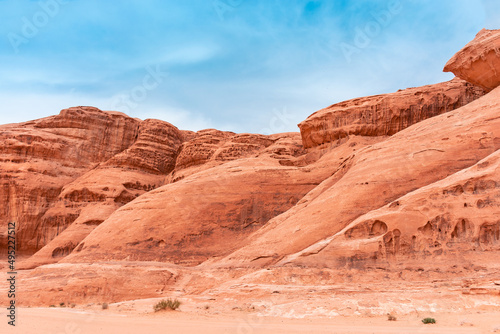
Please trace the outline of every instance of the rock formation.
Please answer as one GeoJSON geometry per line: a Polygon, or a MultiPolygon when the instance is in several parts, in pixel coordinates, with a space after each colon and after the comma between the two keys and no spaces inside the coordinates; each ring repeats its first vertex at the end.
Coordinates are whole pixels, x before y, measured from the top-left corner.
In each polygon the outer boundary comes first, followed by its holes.
{"type": "Polygon", "coordinates": [[[482,29],[476,36],[474,40],[469,43],[461,50],[452,57],[444,67],[444,72],[452,72],[457,76],[467,81],[483,88],[489,91],[500,85],[500,36],[497,30],[490,30],[482,29]]]}
{"type": "MultiPolygon", "coordinates": [[[[58,198],[64,186],[70,183],[88,171],[126,149],[135,142],[139,129],[139,121],[120,113],[112,112],[103,112],[93,107],[79,107],[63,110],[59,115],[25,123],[0,126],[0,158],[2,163],[0,199],[2,203],[2,210],[0,218],[0,249],[5,249],[6,232],[7,221],[17,221],[18,233],[18,246],[20,251],[32,252],[41,248],[39,236],[41,232],[39,226],[45,213],[58,198]]],[[[55,235],[76,219],[78,215],[69,215],[58,220],[46,222],[52,231],[50,235],[55,235]]]]}
{"type": "MultiPolygon", "coordinates": [[[[286,256],[300,251],[322,240],[339,232],[359,216],[384,206],[411,192],[434,183],[475,164],[500,148],[500,119],[497,114],[500,109],[500,88],[457,110],[428,119],[397,133],[386,140],[366,148],[348,157],[345,169],[333,175],[301,200],[294,208],[275,218],[253,235],[247,244],[226,259],[232,264],[241,263],[261,265],[275,263],[286,256]],[[276,242],[280,235],[288,235],[286,242],[276,242]]],[[[392,232],[381,229],[381,234],[392,232]]]]}
{"type": "MultiPolygon", "coordinates": [[[[87,236],[94,228],[105,220],[118,208],[143,194],[164,184],[165,174],[174,170],[177,152],[184,138],[184,134],[171,124],[156,120],[146,120],[140,123],[136,140],[130,147],[88,171],[84,174],[68,184],[64,186],[59,196],[45,213],[32,233],[32,237],[38,247],[45,246],[22,266],[27,267],[33,267],[39,264],[55,262],[70,253],[83,238],[87,236]]],[[[24,243],[31,240],[20,240],[24,243]]]]}
{"type": "Polygon", "coordinates": [[[402,90],[394,93],[353,99],[335,104],[314,113],[299,125],[304,147],[308,148],[335,142],[350,135],[367,136],[390,136],[418,122],[461,107],[484,95],[484,90],[462,80],[456,78],[448,82],[402,90]]]}
{"type": "MultiPolygon", "coordinates": [[[[302,197],[335,171],[343,163],[338,154],[346,155],[363,146],[365,141],[359,139],[356,145],[345,144],[343,148],[337,151],[333,160],[320,160],[315,164],[302,167],[280,165],[283,158],[294,158],[282,148],[282,142],[292,141],[292,147],[286,151],[293,153],[300,140],[298,134],[285,134],[272,137],[277,143],[269,146],[257,156],[238,159],[191,175],[152,191],[118,210],[88,236],[64,262],[92,262],[102,260],[133,260],[170,262],[187,265],[196,265],[211,258],[226,255],[238,248],[246,237],[261,228],[272,218],[292,208],[302,197]]],[[[226,152],[227,141],[219,152],[226,152]]],[[[202,145],[204,153],[207,145],[202,145]]],[[[242,141],[238,135],[235,140],[242,141]]]]}
{"type": "Polygon", "coordinates": [[[416,258],[434,258],[438,257],[459,262],[474,252],[500,251],[500,219],[498,215],[500,208],[500,183],[498,182],[500,174],[500,150],[493,153],[470,167],[453,174],[448,177],[409,193],[378,209],[369,212],[357,218],[340,231],[329,237],[288,258],[283,262],[312,263],[319,264],[334,263],[338,266],[343,266],[347,263],[352,266],[367,265],[380,265],[384,263],[407,263],[416,258]]]}
{"type": "MultiPolygon", "coordinates": [[[[65,298],[80,301],[117,301],[129,298],[152,297],[174,291],[207,297],[263,291],[263,299],[276,292],[272,283],[290,291],[284,298],[301,298],[302,285],[331,286],[341,281],[349,283],[349,291],[353,291],[352,281],[362,282],[375,290],[399,280],[402,291],[424,279],[454,279],[454,285],[465,277],[482,280],[498,272],[497,259],[500,254],[500,153],[500,74],[497,70],[499,31],[483,31],[451,60],[445,67],[460,76],[448,82],[337,103],[315,113],[299,124],[300,132],[269,135],[239,134],[211,129],[195,132],[183,131],[164,121],[133,119],[122,114],[85,107],[69,108],[50,118],[0,127],[2,183],[0,227],[16,220],[20,250],[35,254],[21,265],[35,270],[22,272],[23,291],[22,302],[38,306],[65,298]],[[141,274],[140,284],[126,278],[141,274]]],[[[496,297],[499,291],[483,281],[476,290],[465,283],[463,292],[482,291],[496,297]]],[[[0,250],[5,248],[5,234],[0,234],[0,250]]]]}

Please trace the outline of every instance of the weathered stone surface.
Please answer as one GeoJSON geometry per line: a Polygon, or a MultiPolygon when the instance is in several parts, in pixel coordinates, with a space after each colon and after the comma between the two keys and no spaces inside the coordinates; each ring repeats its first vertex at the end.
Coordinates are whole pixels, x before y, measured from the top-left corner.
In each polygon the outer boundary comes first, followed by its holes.
{"type": "MultiPolygon", "coordinates": [[[[185,296],[188,301],[217,299],[221,305],[243,298],[260,302],[256,307],[268,314],[292,314],[294,305],[311,307],[305,314],[336,311],[328,315],[385,314],[396,309],[403,313],[440,308],[447,311],[458,303],[498,307],[498,258],[500,254],[500,186],[500,86],[485,94],[482,90],[457,78],[449,82],[348,101],[316,113],[301,124],[301,133],[284,133],[267,136],[226,132],[211,129],[195,132],[179,130],[169,123],[153,120],[142,121],[92,108],[71,108],[52,118],[0,127],[2,170],[2,225],[9,219],[19,220],[19,242],[23,249],[42,249],[21,265],[36,270],[19,272],[22,293],[19,300],[23,305],[46,305],[63,301],[89,302],[120,301],[133,298],[185,296]],[[283,305],[276,306],[278,294],[283,305]],[[339,293],[343,298],[330,298],[339,293]]],[[[4,287],[0,285],[0,305],[8,303],[4,287]]]]}
{"type": "MultiPolygon", "coordinates": [[[[304,167],[284,166],[279,162],[286,157],[292,158],[300,141],[298,134],[285,134],[280,138],[274,138],[277,146],[271,145],[259,155],[228,162],[190,175],[175,182],[149,192],[131,203],[118,210],[88,236],[64,262],[81,262],[111,260],[152,261],[171,262],[189,266],[198,264],[214,257],[224,256],[237,249],[246,237],[266,224],[269,220],[294,206],[303,196],[335,171],[342,162],[341,158],[334,161],[318,161],[314,169],[312,164],[304,167]]],[[[259,143],[253,136],[234,136],[231,141],[250,142],[244,144],[259,143]]],[[[345,144],[338,152],[349,153],[356,149],[354,145],[345,144]]],[[[226,152],[227,142],[222,147],[218,152],[226,152]]],[[[363,146],[363,140],[359,139],[357,149],[363,146]]],[[[258,137],[267,145],[268,140],[258,137]]]]}
{"type": "MultiPolygon", "coordinates": [[[[59,115],[25,123],[0,126],[0,146],[1,176],[0,201],[2,203],[0,215],[0,250],[6,247],[6,227],[8,221],[16,221],[18,229],[18,250],[32,252],[39,248],[36,237],[38,224],[46,212],[59,196],[64,186],[70,183],[89,170],[124,150],[134,143],[138,133],[140,121],[117,112],[103,112],[93,107],[76,107],[63,110],[59,115]]],[[[63,222],[54,222],[55,227],[60,223],[68,224],[77,217],[68,215],[63,222]]]]}
{"type": "Polygon", "coordinates": [[[483,29],[478,33],[474,39],[452,57],[444,67],[444,72],[452,72],[457,76],[467,81],[483,88],[488,92],[500,85],[500,30],[491,30],[483,29]]]}
{"type": "Polygon", "coordinates": [[[425,263],[425,258],[454,260],[454,264],[464,264],[463,259],[473,252],[500,252],[500,220],[498,215],[500,208],[500,149],[470,167],[462,170],[448,177],[409,193],[378,209],[369,212],[359,217],[337,233],[284,260],[298,264],[338,266],[343,267],[347,264],[355,267],[378,266],[387,264],[408,263],[415,259],[421,259],[421,263],[425,263]]]}
{"type": "Polygon", "coordinates": [[[152,174],[165,175],[171,172],[175,167],[178,151],[186,136],[178,129],[169,123],[159,120],[147,119],[141,123],[138,137],[134,144],[127,150],[114,156],[109,160],[103,164],[103,168],[109,167],[113,168],[118,166],[127,169],[138,170],[152,174]]]}
{"type": "MultiPolygon", "coordinates": [[[[361,150],[347,158],[344,167],[308,194],[291,209],[272,220],[248,238],[245,245],[221,262],[233,265],[243,265],[260,266],[276,263],[288,255],[297,253],[318,242],[341,231],[355,219],[360,216],[385,205],[412,191],[429,185],[475,164],[500,148],[500,87],[477,100],[457,110],[431,118],[397,133],[386,140],[361,150]],[[287,236],[286,240],[280,239],[283,234],[287,236]]],[[[498,213],[494,206],[492,215],[498,213]]]]}
{"type": "Polygon", "coordinates": [[[456,78],[448,82],[402,90],[390,94],[378,95],[354,99],[338,103],[314,113],[298,125],[302,136],[304,147],[309,148],[329,143],[334,143],[340,139],[350,135],[371,136],[390,136],[418,122],[461,107],[471,102],[484,94],[483,90],[462,80],[456,78]]]}
{"type": "Polygon", "coordinates": [[[45,213],[33,231],[33,240],[22,240],[23,243],[36,242],[36,248],[44,247],[28,260],[23,263],[21,267],[33,267],[40,264],[59,261],[63,257],[69,254],[92,230],[106,219],[118,208],[143,194],[164,184],[166,174],[172,171],[175,165],[178,150],[185,136],[174,126],[166,122],[155,120],[144,120],[140,125],[137,140],[127,149],[91,170],[64,187],[57,200],[45,213]]]}
{"type": "MultiPolygon", "coordinates": [[[[2,126],[6,144],[3,148],[3,176],[7,184],[2,195],[5,202],[2,223],[13,220],[18,223],[18,245],[20,251],[38,252],[28,260],[22,262],[20,268],[31,268],[43,264],[56,262],[66,256],[96,227],[123,205],[156,188],[182,179],[188,176],[234,160],[266,154],[277,165],[294,165],[298,157],[304,153],[298,133],[269,136],[249,134],[237,134],[212,130],[204,130],[197,133],[179,130],[171,124],[157,120],[139,121],[119,113],[105,112],[89,107],[77,107],[63,110],[60,115],[23,124],[17,124],[2,126]],[[18,136],[27,142],[21,145],[17,140],[18,136]],[[18,169],[20,163],[26,164],[26,168],[18,169]],[[16,205],[26,209],[23,213],[16,205]]],[[[261,219],[269,219],[271,214],[287,208],[276,205],[261,219]]],[[[6,236],[2,232],[2,243],[6,236]]],[[[274,204],[265,204],[270,208],[274,204]]]]}
{"type": "Polygon", "coordinates": [[[212,158],[215,153],[229,138],[235,134],[231,132],[226,132],[213,129],[206,129],[208,130],[203,130],[196,133],[194,138],[183,144],[181,151],[177,159],[176,166],[177,170],[186,168],[192,166],[204,164],[212,158]]]}
{"type": "MultiPolygon", "coordinates": [[[[257,155],[278,140],[268,136],[257,134],[237,134],[230,132],[225,132],[212,129],[207,129],[195,133],[189,141],[184,142],[179,151],[174,171],[167,178],[167,183],[176,182],[187,176],[227,162],[257,155]]],[[[294,138],[292,144],[301,147],[300,139],[294,138]]],[[[279,140],[283,140],[288,137],[296,137],[296,133],[289,136],[281,135],[279,140]]],[[[298,152],[289,152],[289,155],[297,156],[298,152]]]]}

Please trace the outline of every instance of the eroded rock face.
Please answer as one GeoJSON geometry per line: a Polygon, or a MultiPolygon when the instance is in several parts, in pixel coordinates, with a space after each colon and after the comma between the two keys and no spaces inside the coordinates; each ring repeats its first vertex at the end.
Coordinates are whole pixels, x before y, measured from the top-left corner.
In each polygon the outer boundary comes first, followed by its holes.
{"type": "Polygon", "coordinates": [[[185,139],[185,135],[178,129],[169,123],[159,120],[147,119],[141,123],[139,130],[139,134],[136,141],[130,148],[123,152],[114,156],[103,165],[102,168],[111,167],[120,167],[129,170],[139,170],[153,174],[162,175],[168,174],[174,169],[176,162],[178,150],[185,139]]]}
{"type": "Polygon", "coordinates": [[[335,142],[350,135],[369,136],[390,136],[416,123],[435,116],[461,107],[484,95],[484,90],[462,80],[456,78],[448,82],[402,90],[395,93],[359,98],[338,103],[316,112],[298,125],[302,136],[304,147],[309,148],[335,142]]]}
{"type": "MultiPolygon", "coordinates": [[[[60,115],[27,123],[2,126],[5,143],[3,147],[3,177],[6,181],[1,195],[4,201],[2,225],[12,220],[18,222],[18,238],[20,251],[39,252],[21,264],[21,268],[32,268],[42,264],[57,262],[72,252],[78,244],[120,207],[163,185],[177,182],[189,176],[226,163],[240,159],[253,158],[257,167],[246,170],[246,178],[252,179],[252,172],[272,161],[269,174],[261,173],[254,186],[249,186],[247,191],[236,200],[236,206],[248,211],[248,218],[244,212],[225,212],[224,197],[240,185],[229,184],[221,192],[221,197],[215,205],[219,211],[218,222],[228,221],[228,227],[236,216],[241,216],[241,224],[250,224],[250,228],[245,228],[245,233],[292,206],[314,184],[298,185],[296,189],[281,187],[289,197],[279,198],[280,190],[275,193],[272,183],[263,193],[270,194],[269,204],[257,195],[266,177],[277,178],[286,177],[288,169],[296,170],[295,164],[307,165],[311,161],[317,160],[318,156],[300,160],[300,156],[304,154],[299,134],[295,133],[268,136],[253,134],[238,134],[213,130],[205,130],[197,132],[181,131],[169,123],[157,120],[136,120],[119,113],[105,112],[89,107],[78,107],[62,110],[60,115]]],[[[217,178],[227,181],[227,174],[207,173],[208,179],[199,180],[200,185],[208,195],[219,185],[217,178]]],[[[192,193],[187,184],[181,193],[192,193]]],[[[199,214],[211,216],[209,208],[199,214]]],[[[312,182],[318,182],[322,178],[315,175],[312,182]]],[[[158,205],[163,205],[164,199],[160,199],[158,205]]],[[[237,232],[244,228],[234,227],[237,232]]]]}
{"type": "Polygon", "coordinates": [[[184,144],[177,159],[176,166],[177,170],[203,164],[210,160],[218,149],[231,137],[235,135],[235,133],[221,131],[213,129],[206,129],[208,130],[203,130],[196,133],[194,138],[184,144]]]}
{"type": "MultiPolygon", "coordinates": [[[[62,261],[66,262],[87,262],[117,260],[169,262],[188,266],[197,265],[212,258],[226,255],[238,248],[246,237],[266,224],[269,220],[293,207],[303,196],[331,174],[342,163],[341,159],[334,161],[318,161],[314,169],[312,165],[301,167],[284,165],[279,162],[303,153],[296,150],[300,142],[299,134],[285,134],[268,139],[263,136],[245,135],[232,137],[223,144],[219,143],[214,152],[229,154],[231,158],[241,154],[240,146],[235,145],[236,150],[227,150],[229,142],[238,142],[250,147],[250,152],[261,144],[266,149],[257,155],[228,162],[189,175],[148,193],[118,210],[82,241],[72,254],[62,261]]],[[[363,140],[358,140],[358,146],[346,144],[340,152],[346,154],[363,146],[363,140]]]]}
{"type": "MultiPolygon", "coordinates": [[[[46,212],[59,196],[63,187],[94,167],[126,149],[135,142],[140,122],[123,114],[114,112],[103,112],[93,107],[76,107],[63,110],[59,115],[25,123],[0,126],[0,140],[1,178],[0,199],[2,206],[0,217],[0,250],[5,247],[5,227],[9,221],[17,221],[19,250],[32,252],[38,249],[36,234],[38,225],[46,212]]],[[[54,224],[56,231],[59,224],[67,225],[78,217],[70,215],[54,224]]]]}
{"type": "Polygon", "coordinates": [[[33,267],[39,264],[55,262],[67,255],[97,226],[109,217],[114,211],[143,194],[164,184],[166,174],[172,171],[175,165],[178,150],[184,138],[183,133],[169,123],[156,120],[144,120],[140,125],[137,140],[127,149],[91,170],[70,183],[64,186],[58,198],[46,212],[36,226],[32,228],[32,240],[23,240],[23,244],[30,243],[36,244],[36,248],[44,247],[27,261],[23,262],[22,267],[33,267]]]}
{"type": "MultiPolygon", "coordinates": [[[[65,164],[72,163],[76,165],[104,162],[132,145],[137,139],[140,121],[118,112],[105,112],[93,107],[73,107],[61,111],[59,115],[25,123],[23,127],[36,129],[45,134],[53,134],[57,136],[58,143],[64,147],[57,146],[48,151],[43,151],[38,155],[37,145],[29,145],[25,155],[31,158],[35,157],[48,158],[54,156],[65,160],[65,164]]],[[[43,142],[46,138],[40,138],[43,142]]]]}
{"type": "MultiPolygon", "coordinates": [[[[245,264],[258,267],[278,262],[340,232],[355,219],[360,216],[388,204],[404,195],[438,181],[471,166],[500,149],[500,87],[469,104],[454,111],[431,118],[399,132],[386,140],[361,150],[347,158],[343,169],[339,170],[306,196],[290,210],[275,218],[248,238],[248,243],[221,262],[228,265],[245,264]],[[288,237],[282,242],[276,242],[284,235],[288,237]]],[[[382,236],[391,231],[393,241],[397,233],[389,225],[377,224],[373,221],[374,226],[370,226],[374,236],[382,236]]],[[[338,245],[341,252],[350,253],[349,247],[342,251],[343,242],[338,245]]],[[[426,226],[419,221],[415,229],[426,226]]],[[[485,221],[476,225],[479,226],[485,222],[495,224],[497,221],[485,221]]],[[[349,235],[356,236],[359,231],[353,230],[349,235]]],[[[497,209],[493,208],[491,215],[498,214],[497,209]]],[[[452,219],[450,224],[455,224],[456,220],[452,219]]],[[[457,220],[461,216],[457,213],[457,220]]]]}
{"type": "Polygon", "coordinates": [[[491,30],[483,29],[478,33],[474,39],[452,57],[444,67],[444,72],[452,72],[457,76],[467,81],[483,88],[488,92],[500,85],[500,30],[491,30]]]}
{"type": "MultiPolygon", "coordinates": [[[[168,178],[169,182],[176,182],[187,176],[230,161],[255,156],[277,141],[272,136],[268,136],[257,134],[238,134],[211,129],[196,132],[189,141],[184,142],[179,151],[176,162],[175,168],[168,178]]],[[[293,139],[294,145],[302,147],[301,143],[295,138],[293,139]]],[[[300,155],[297,152],[289,153],[294,156],[300,155]]],[[[281,136],[279,140],[284,140],[285,136],[281,136]]],[[[297,137],[294,135],[287,137],[297,137]]]]}
{"type": "Polygon", "coordinates": [[[463,259],[475,252],[500,252],[500,220],[498,216],[500,209],[500,185],[498,181],[500,172],[500,151],[497,151],[472,166],[427,186],[407,194],[376,210],[371,211],[356,219],[341,231],[301,252],[290,257],[293,263],[322,265],[335,263],[336,266],[343,267],[347,264],[354,267],[362,267],[392,263],[408,263],[412,260],[419,259],[425,264],[425,258],[455,259],[455,264],[463,263],[463,259]]]}
{"type": "MultiPolygon", "coordinates": [[[[42,264],[59,263],[20,273],[23,288],[21,303],[46,306],[58,301],[98,302],[171,295],[180,290],[190,297],[204,292],[203,301],[214,296],[255,295],[267,289],[267,298],[282,290],[284,303],[290,304],[290,298],[303,299],[304,286],[325,287],[323,301],[338,291],[352,293],[355,281],[361,295],[370,290],[377,296],[363,301],[368,309],[379,307],[372,302],[397,281],[400,291],[422,288],[422,280],[433,286],[437,280],[447,281],[435,289],[440,292],[452,276],[456,284],[462,277],[479,276],[481,287],[467,287],[468,294],[483,291],[497,299],[498,289],[482,285],[492,277],[497,278],[500,243],[500,86],[488,93],[458,78],[449,82],[343,102],[318,112],[300,124],[301,132],[270,135],[238,134],[210,129],[197,132],[179,130],[169,123],[153,120],[141,121],[87,107],[72,108],[48,119],[0,127],[1,197],[1,225],[12,219],[19,222],[18,239],[23,250],[44,247],[22,265],[32,269],[42,264]],[[346,290],[337,290],[339,281],[346,283],[346,290]]],[[[392,312],[394,294],[388,294],[389,310],[378,308],[378,312],[392,312]]],[[[1,293],[0,302],[5,304],[7,294],[1,293]]],[[[358,294],[353,305],[361,305],[358,294]]]]}
{"type": "MultiPolygon", "coordinates": [[[[3,195],[5,204],[3,224],[10,220],[19,221],[20,249],[34,252],[46,246],[57,237],[53,243],[37,256],[40,261],[54,261],[68,255],[82,239],[117,209],[144,194],[163,185],[180,181],[187,177],[230,162],[250,158],[266,160],[266,156],[281,167],[287,167],[295,172],[297,168],[305,167],[322,157],[321,150],[307,154],[302,143],[315,146],[309,140],[318,135],[305,135],[307,127],[312,124],[320,128],[319,122],[326,122],[324,116],[330,112],[316,113],[302,124],[302,141],[294,133],[270,136],[254,134],[238,134],[210,129],[197,132],[182,131],[168,123],[156,120],[140,121],[119,113],[105,112],[89,107],[78,107],[62,110],[60,115],[18,125],[4,125],[5,144],[3,148],[5,168],[23,176],[4,182],[3,195]],[[27,165],[22,173],[18,168],[21,162],[27,165]],[[72,224],[76,225],[59,237],[72,224]]],[[[423,87],[398,93],[393,97],[369,97],[367,101],[354,103],[356,112],[362,113],[362,106],[374,99],[382,104],[389,103],[402,95],[417,98],[424,106],[419,107],[423,112],[398,123],[401,127],[465,103],[481,94],[476,88],[457,79],[445,84],[423,87]]],[[[399,128],[387,124],[382,132],[372,127],[359,124],[355,121],[345,127],[360,129],[348,133],[354,135],[370,136],[391,134],[399,128]]],[[[346,141],[345,133],[330,138],[329,131],[321,131],[328,137],[320,139],[317,143],[335,139],[338,146],[346,141]]],[[[275,209],[276,215],[289,208],[275,209]]],[[[314,183],[322,181],[320,177],[314,179],[314,183]]],[[[374,116],[373,120],[380,123],[378,116],[374,116]]],[[[4,173],[4,178],[10,177],[9,173],[4,173]]],[[[273,217],[268,215],[265,220],[273,217]]]]}

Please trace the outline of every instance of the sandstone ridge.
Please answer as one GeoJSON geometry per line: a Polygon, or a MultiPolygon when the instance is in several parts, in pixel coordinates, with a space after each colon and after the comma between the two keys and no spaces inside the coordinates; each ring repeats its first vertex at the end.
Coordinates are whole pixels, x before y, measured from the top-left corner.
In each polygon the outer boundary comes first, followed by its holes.
{"type": "Polygon", "coordinates": [[[329,143],[333,144],[339,140],[350,135],[369,136],[390,136],[418,122],[461,107],[471,102],[484,94],[482,89],[456,78],[448,82],[402,90],[395,93],[358,98],[338,103],[316,112],[298,125],[300,130],[305,148],[309,148],[329,143]]]}

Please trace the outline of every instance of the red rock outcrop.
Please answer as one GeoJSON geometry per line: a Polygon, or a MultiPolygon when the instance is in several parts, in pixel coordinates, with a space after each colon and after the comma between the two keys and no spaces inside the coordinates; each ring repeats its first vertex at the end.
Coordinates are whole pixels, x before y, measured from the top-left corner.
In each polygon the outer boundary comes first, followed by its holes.
{"type": "Polygon", "coordinates": [[[484,90],[462,80],[456,78],[448,82],[402,90],[389,94],[378,95],[354,99],[338,103],[316,112],[298,125],[302,136],[304,147],[309,148],[336,141],[350,135],[369,136],[385,136],[392,135],[418,122],[461,107],[484,95],[484,90]]]}
{"type": "MultiPolygon", "coordinates": [[[[496,299],[499,293],[485,280],[497,276],[500,251],[500,182],[500,86],[487,93],[471,83],[456,78],[449,82],[343,102],[319,111],[300,124],[301,132],[270,135],[238,134],[210,129],[197,132],[181,131],[170,124],[153,120],[141,121],[91,108],[71,108],[52,118],[0,127],[3,188],[0,197],[4,204],[0,223],[18,219],[20,242],[25,249],[43,248],[24,264],[27,269],[46,263],[59,262],[21,273],[23,303],[48,304],[66,298],[82,302],[159,296],[172,292],[195,295],[203,293],[205,297],[251,294],[268,289],[266,297],[284,290],[283,299],[303,299],[304,285],[312,295],[324,288],[324,294],[341,293],[384,291],[398,282],[399,293],[424,285],[440,292],[452,276],[457,300],[464,294],[485,293],[496,299]],[[457,288],[457,282],[473,276],[476,282],[457,288]],[[140,281],[132,279],[135,274],[145,278],[140,281]],[[339,290],[338,282],[349,285],[339,290]]],[[[491,64],[488,37],[466,51],[470,54],[479,54],[491,64]]],[[[360,298],[367,308],[388,309],[369,300],[360,298]]],[[[494,70],[480,84],[500,79],[494,70]]],[[[419,303],[425,304],[428,296],[414,291],[410,298],[420,295],[419,303]]],[[[471,77],[477,78],[485,64],[478,64],[471,77]]],[[[468,62],[452,61],[459,71],[468,62]]],[[[6,294],[0,294],[0,304],[6,300],[6,294]]]]}
{"type": "Polygon", "coordinates": [[[500,149],[471,167],[462,170],[446,178],[411,192],[380,208],[369,212],[359,217],[336,234],[317,243],[298,253],[288,257],[284,262],[303,263],[313,264],[344,267],[347,263],[352,266],[381,265],[388,263],[401,263],[408,264],[411,260],[432,258],[435,263],[437,256],[447,262],[454,258],[454,263],[459,264],[473,252],[500,252],[500,219],[497,215],[500,211],[500,177],[500,149]]]}
{"type": "MultiPolygon", "coordinates": [[[[3,149],[4,162],[16,161],[13,168],[19,168],[20,155],[29,170],[22,172],[24,179],[18,177],[10,181],[11,190],[4,185],[4,196],[5,208],[14,208],[13,202],[17,201],[19,206],[25,205],[30,214],[16,208],[12,213],[4,209],[3,224],[10,220],[16,220],[19,224],[20,249],[32,252],[40,249],[58,237],[52,244],[33,258],[30,266],[45,262],[53,262],[69,254],[81,240],[118,208],[141,195],[165,184],[176,182],[190,176],[232,161],[253,157],[271,157],[281,168],[288,167],[294,169],[307,166],[322,157],[321,151],[307,154],[301,142],[295,139],[295,135],[267,136],[252,134],[237,134],[210,129],[197,132],[181,131],[167,123],[155,120],[140,121],[119,113],[104,112],[92,107],[78,107],[63,110],[60,115],[19,125],[4,126],[6,143],[3,149]],[[22,132],[28,142],[18,146],[13,142],[16,132],[22,132]],[[38,201],[44,199],[45,204],[31,205],[27,193],[38,201]],[[18,195],[22,187],[28,187],[18,199],[12,198],[11,192],[18,195]],[[54,171],[49,180],[46,176],[49,169],[54,171]],[[47,167],[53,159],[58,163],[47,167]],[[61,235],[73,223],[72,229],[61,235]],[[42,174],[36,172],[43,168],[42,174]]],[[[462,104],[482,93],[457,79],[449,83],[443,84],[438,89],[425,87],[418,90],[418,94],[437,101],[447,100],[440,95],[446,86],[448,95],[455,98],[454,103],[462,104]]],[[[373,135],[365,132],[355,132],[354,135],[373,135]]],[[[323,180],[315,177],[316,184],[323,180]]],[[[302,132],[302,142],[307,143],[302,132]]]]}
{"type": "MultiPolygon", "coordinates": [[[[93,107],[76,107],[63,110],[59,115],[25,123],[0,126],[0,144],[1,178],[0,199],[2,206],[0,217],[0,249],[4,249],[6,242],[5,228],[8,221],[16,221],[18,229],[18,250],[32,252],[38,249],[36,234],[38,224],[47,210],[58,198],[64,186],[98,165],[126,149],[135,142],[139,127],[139,121],[117,112],[103,112],[93,107]]],[[[77,216],[67,216],[64,221],[54,222],[56,230],[58,224],[69,224],[77,216]]]]}
{"type": "MultiPolygon", "coordinates": [[[[103,112],[95,108],[77,107],[61,111],[60,115],[23,124],[6,125],[3,135],[7,137],[4,149],[4,179],[9,175],[10,162],[16,162],[13,168],[18,168],[20,159],[30,167],[15,171],[23,176],[11,179],[10,186],[15,194],[19,195],[19,188],[28,187],[26,191],[34,200],[23,197],[14,200],[8,193],[4,197],[6,209],[15,207],[13,200],[25,205],[27,210],[36,210],[36,215],[28,216],[16,209],[11,212],[4,209],[3,224],[11,220],[18,222],[18,241],[20,251],[39,252],[21,264],[21,268],[31,268],[43,264],[56,262],[68,255],[93,230],[121,206],[162,185],[178,181],[188,176],[233,160],[257,156],[264,152],[282,165],[295,165],[298,156],[304,153],[297,133],[271,136],[225,132],[214,130],[205,130],[197,132],[181,131],[170,124],[157,120],[138,121],[119,113],[103,112]],[[24,152],[8,152],[15,146],[15,132],[25,132],[29,142],[24,146],[24,152]],[[36,174],[37,169],[45,168],[48,164],[53,170],[49,180],[36,174]],[[48,199],[36,194],[56,183],[48,199]],[[48,150],[38,153],[40,142],[47,146],[48,150]],[[36,133],[38,140],[32,140],[36,133]]],[[[304,164],[317,158],[310,156],[304,164]]]]}
{"type": "Polygon", "coordinates": [[[275,142],[271,137],[258,134],[236,134],[232,132],[226,132],[213,129],[207,129],[196,132],[189,141],[184,142],[179,150],[176,162],[175,168],[168,178],[168,182],[175,182],[189,175],[221,164],[226,162],[256,155],[263,150],[275,142]]]}
{"type": "MultiPolygon", "coordinates": [[[[23,263],[21,267],[33,267],[40,264],[55,262],[67,255],[97,226],[105,220],[118,208],[145,193],[163,185],[165,180],[165,175],[173,170],[179,149],[184,137],[183,133],[171,124],[156,120],[144,120],[140,125],[137,140],[127,149],[89,171],[64,187],[58,198],[46,212],[34,229],[32,238],[36,241],[37,247],[45,246],[28,260],[23,263]]],[[[35,241],[23,239],[23,243],[35,241]]]]}
{"type": "MultiPolygon", "coordinates": [[[[238,248],[246,237],[266,224],[269,220],[294,206],[303,196],[335,171],[342,162],[338,155],[347,155],[370,142],[362,139],[344,144],[334,155],[334,161],[326,160],[318,161],[315,166],[296,167],[281,164],[284,158],[293,158],[301,137],[296,133],[273,136],[276,144],[272,144],[256,156],[230,161],[203,171],[199,171],[148,193],[118,210],[88,236],[63,262],[90,262],[107,260],[153,261],[170,262],[191,266],[212,258],[226,255],[238,248]]],[[[230,140],[241,142],[249,141],[250,151],[260,142],[251,135],[235,136],[230,140]]],[[[221,153],[229,152],[234,158],[234,151],[227,150],[227,142],[213,151],[221,153]]],[[[269,144],[269,139],[258,137],[263,141],[262,145],[269,144]]],[[[236,154],[240,155],[239,145],[236,154]]],[[[221,155],[213,154],[215,158],[221,155]]]]}
{"type": "MultiPolygon", "coordinates": [[[[221,262],[230,265],[240,265],[245,264],[258,267],[275,263],[287,256],[301,251],[314,244],[339,232],[360,216],[394,201],[412,191],[429,185],[475,164],[500,148],[500,87],[490,93],[467,105],[454,111],[431,118],[399,132],[386,140],[358,151],[347,158],[344,167],[308,194],[291,209],[272,220],[248,238],[245,245],[221,262]],[[286,240],[280,239],[283,234],[287,236],[286,240]]],[[[382,225],[377,233],[386,234],[382,225]]],[[[492,214],[498,213],[494,208],[492,214]]]]}
{"type": "Polygon", "coordinates": [[[483,88],[488,92],[500,85],[500,30],[489,30],[483,29],[478,33],[474,39],[452,57],[444,67],[444,72],[452,72],[457,76],[467,81],[483,88]]]}

